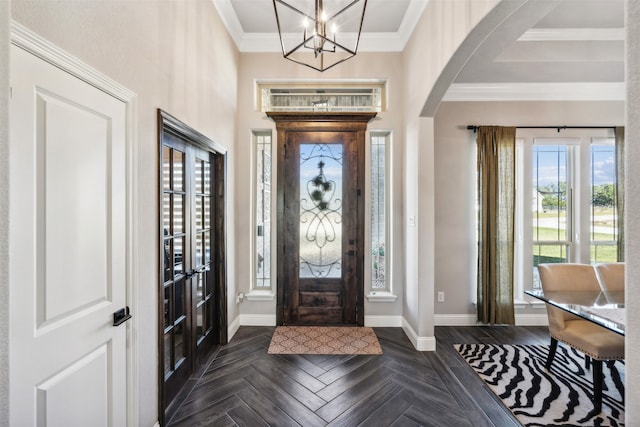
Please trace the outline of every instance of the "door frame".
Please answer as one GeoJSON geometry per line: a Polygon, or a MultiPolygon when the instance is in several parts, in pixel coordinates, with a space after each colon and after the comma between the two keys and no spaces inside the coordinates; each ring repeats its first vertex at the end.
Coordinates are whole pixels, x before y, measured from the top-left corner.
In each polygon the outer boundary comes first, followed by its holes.
{"type": "Polygon", "coordinates": [[[126,282],[125,287],[126,303],[133,317],[120,327],[126,327],[126,363],[127,425],[133,426],[138,424],[139,381],[137,357],[139,342],[134,333],[138,328],[138,296],[134,290],[138,289],[138,259],[139,247],[137,238],[138,234],[138,167],[137,94],[62,49],[26,27],[12,19],[10,31],[11,44],[28,52],[119,100],[126,106],[125,176],[126,202],[125,220],[126,224],[126,282]]]}
{"type": "MultiPolygon", "coordinates": [[[[227,328],[227,311],[226,236],[226,186],[227,164],[227,150],[204,135],[163,110],[158,109],[157,117],[158,131],[158,205],[157,210],[158,248],[158,286],[163,286],[164,280],[164,249],[162,215],[163,203],[162,192],[163,166],[162,162],[163,138],[164,134],[170,133],[178,137],[187,143],[212,154],[220,156],[213,166],[213,177],[215,184],[212,190],[215,204],[212,214],[215,220],[212,224],[215,235],[220,237],[213,240],[215,261],[211,261],[216,267],[217,276],[215,278],[217,286],[214,290],[217,297],[215,322],[219,325],[219,332],[216,338],[219,345],[226,344],[228,339],[227,328]]],[[[158,334],[158,415],[161,425],[165,424],[166,407],[164,401],[164,391],[165,387],[164,374],[163,350],[164,342],[163,338],[164,322],[163,316],[164,304],[163,299],[159,297],[157,302],[158,306],[157,328],[158,334]]],[[[207,360],[197,360],[197,355],[193,354],[192,359],[193,366],[192,373],[197,370],[197,363],[202,363],[207,360]]]]}
{"type": "MultiPolygon", "coordinates": [[[[277,139],[277,252],[277,268],[276,315],[276,325],[282,325],[284,321],[285,298],[284,291],[284,281],[287,276],[284,265],[280,260],[284,260],[285,238],[283,231],[285,227],[285,219],[283,214],[285,206],[284,194],[281,190],[284,186],[285,175],[280,172],[285,170],[285,146],[289,132],[356,132],[356,144],[361,144],[361,154],[357,160],[358,167],[362,172],[359,176],[358,188],[364,195],[365,185],[365,135],[368,122],[376,116],[377,112],[355,113],[357,112],[317,113],[267,112],[266,114],[276,123],[277,139]]],[[[356,321],[357,325],[364,326],[364,219],[365,203],[359,203],[357,216],[362,219],[362,223],[357,226],[357,238],[356,257],[358,258],[356,272],[356,310],[357,314],[356,321]]]]}

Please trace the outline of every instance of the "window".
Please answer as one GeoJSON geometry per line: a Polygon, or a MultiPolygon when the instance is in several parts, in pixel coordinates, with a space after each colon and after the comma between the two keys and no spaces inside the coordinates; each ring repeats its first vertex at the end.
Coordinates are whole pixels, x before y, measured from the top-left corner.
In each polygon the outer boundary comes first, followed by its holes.
{"type": "Polygon", "coordinates": [[[390,136],[390,132],[371,132],[370,137],[369,163],[370,175],[370,257],[368,261],[370,281],[370,287],[369,300],[387,301],[389,296],[395,300],[391,295],[390,272],[390,259],[391,251],[389,203],[390,197],[390,136]]]}
{"type": "Polygon", "coordinates": [[[271,165],[271,132],[253,132],[255,160],[255,213],[254,222],[255,226],[254,241],[255,247],[254,290],[263,291],[271,291],[271,285],[271,165]]]}
{"type": "Polygon", "coordinates": [[[516,150],[517,171],[516,188],[518,195],[516,209],[516,242],[515,257],[516,279],[516,299],[527,289],[540,287],[537,265],[541,263],[556,263],[571,262],[590,263],[613,262],[617,260],[617,250],[615,160],[615,142],[612,129],[575,129],[563,130],[561,137],[556,130],[519,129],[516,150]]]}
{"type": "Polygon", "coordinates": [[[615,144],[608,140],[596,140],[591,147],[591,182],[590,237],[591,242],[590,249],[590,263],[616,262],[618,258],[617,241],[618,231],[617,227],[616,180],[615,144]]]}
{"type": "Polygon", "coordinates": [[[259,106],[262,112],[270,111],[327,112],[357,111],[364,112],[375,111],[380,112],[385,110],[385,82],[350,82],[319,83],[315,82],[301,83],[297,85],[262,82],[257,84],[259,106]]]}

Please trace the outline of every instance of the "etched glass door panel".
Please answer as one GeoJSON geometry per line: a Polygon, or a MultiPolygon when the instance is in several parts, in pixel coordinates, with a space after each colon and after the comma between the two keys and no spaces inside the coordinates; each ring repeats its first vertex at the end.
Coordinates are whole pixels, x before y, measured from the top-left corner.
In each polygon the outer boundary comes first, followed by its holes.
{"type": "Polygon", "coordinates": [[[362,198],[364,154],[364,132],[344,131],[293,131],[279,134],[279,151],[285,155],[284,159],[279,159],[278,180],[278,192],[283,215],[279,215],[278,245],[281,250],[278,257],[278,286],[281,290],[282,324],[363,324],[361,304],[363,288],[362,274],[364,253],[362,247],[364,228],[364,212],[362,198]]]}
{"type": "Polygon", "coordinates": [[[300,191],[299,278],[342,278],[342,228],[343,204],[342,183],[343,149],[342,144],[300,144],[300,191]]]}

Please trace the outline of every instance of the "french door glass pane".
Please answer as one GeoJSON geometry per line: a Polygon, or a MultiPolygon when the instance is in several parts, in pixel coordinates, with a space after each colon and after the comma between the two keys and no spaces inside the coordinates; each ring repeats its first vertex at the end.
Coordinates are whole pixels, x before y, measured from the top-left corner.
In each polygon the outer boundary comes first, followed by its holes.
{"type": "Polygon", "coordinates": [[[173,149],[173,172],[172,189],[175,191],[184,191],[184,163],[185,155],[181,152],[173,149]]]}
{"type": "Polygon", "coordinates": [[[186,341],[184,337],[185,327],[185,320],[183,320],[173,329],[174,337],[174,356],[175,364],[174,369],[179,364],[181,360],[185,358],[186,353],[185,351],[186,341]]]}
{"type": "Polygon", "coordinates": [[[195,220],[196,230],[201,230],[203,227],[203,197],[201,196],[196,196],[195,199],[196,204],[195,205],[195,220]]]}
{"type": "Polygon", "coordinates": [[[196,310],[196,339],[197,341],[202,337],[204,336],[205,327],[204,322],[205,318],[204,317],[204,311],[205,305],[199,305],[196,310]]]}
{"type": "Polygon", "coordinates": [[[300,175],[299,179],[300,191],[299,250],[299,277],[304,278],[316,277],[331,278],[340,278],[342,273],[342,176],[343,148],[341,144],[300,144],[300,175]]]}
{"type": "Polygon", "coordinates": [[[174,251],[173,255],[174,267],[174,277],[180,274],[182,274],[183,270],[183,255],[184,241],[184,237],[177,237],[173,239],[174,245],[174,251]]]}
{"type": "Polygon", "coordinates": [[[171,189],[171,148],[164,146],[163,149],[163,179],[162,181],[163,189],[168,190],[166,189],[171,189]]]}
{"type": "Polygon", "coordinates": [[[164,370],[165,378],[173,369],[171,358],[172,348],[171,338],[172,334],[169,332],[164,335],[164,370]]]}
{"type": "Polygon", "coordinates": [[[185,203],[184,196],[180,194],[173,194],[173,234],[178,234],[184,232],[184,217],[185,203]]]}

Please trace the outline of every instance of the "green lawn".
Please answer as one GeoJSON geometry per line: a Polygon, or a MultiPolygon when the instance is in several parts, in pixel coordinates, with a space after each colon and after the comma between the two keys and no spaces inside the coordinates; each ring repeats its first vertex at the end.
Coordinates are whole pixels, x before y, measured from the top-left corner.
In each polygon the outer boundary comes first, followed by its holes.
{"type": "MultiPolygon", "coordinates": [[[[564,245],[534,245],[534,258],[533,262],[535,267],[541,263],[560,263],[566,261],[566,253],[564,245]]],[[[595,254],[595,248],[591,247],[591,259],[597,262],[617,262],[617,246],[607,246],[599,245],[596,259],[595,254]]],[[[538,240],[552,241],[559,239],[557,229],[547,228],[534,229],[534,233],[538,234],[538,240]]],[[[595,240],[605,240],[611,237],[609,235],[596,233],[595,240]]]]}

